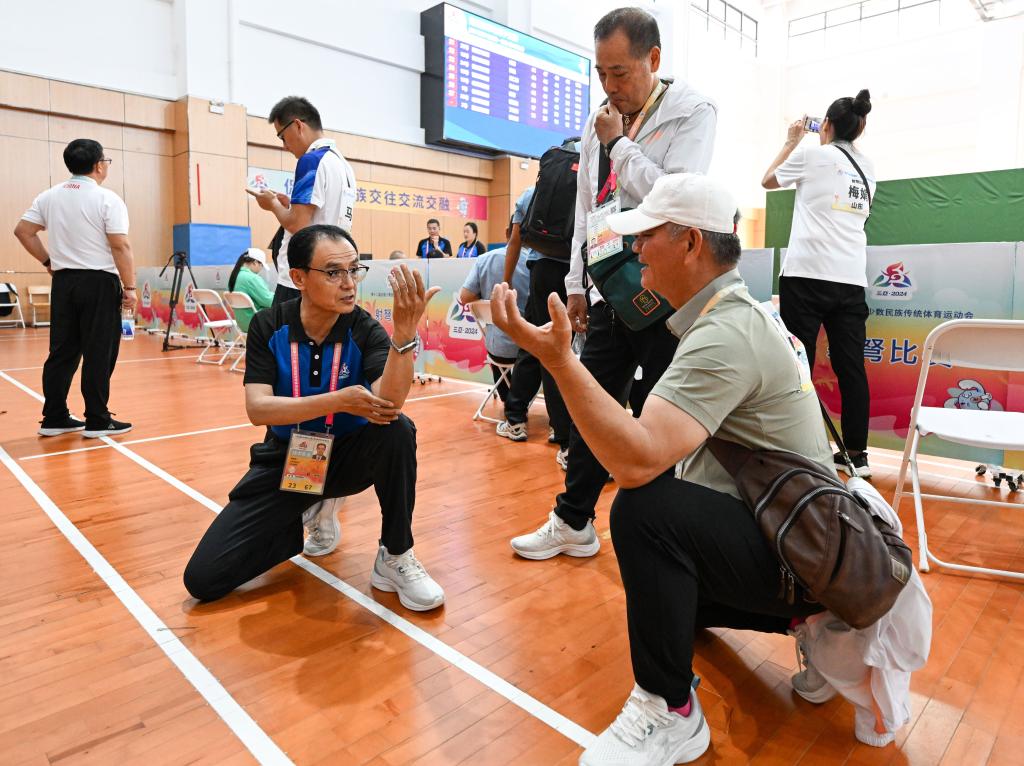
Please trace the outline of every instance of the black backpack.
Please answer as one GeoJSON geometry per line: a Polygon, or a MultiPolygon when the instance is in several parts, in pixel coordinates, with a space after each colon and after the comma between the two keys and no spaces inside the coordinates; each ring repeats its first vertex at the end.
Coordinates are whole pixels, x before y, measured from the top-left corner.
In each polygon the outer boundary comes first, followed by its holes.
{"type": "Polygon", "coordinates": [[[570,257],[571,243],[574,231],[577,182],[580,154],[575,148],[578,136],[567,140],[560,146],[552,147],[544,153],[540,160],[540,168],[533,196],[520,229],[521,240],[523,244],[546,256],[568,261],[570,257]]]}

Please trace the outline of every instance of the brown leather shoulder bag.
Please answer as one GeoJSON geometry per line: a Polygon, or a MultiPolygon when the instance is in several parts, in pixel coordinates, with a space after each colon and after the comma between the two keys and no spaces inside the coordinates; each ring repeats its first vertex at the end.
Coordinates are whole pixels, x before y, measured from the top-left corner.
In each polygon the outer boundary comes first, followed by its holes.
{"type": "Polygon", "coordinates": [[[868,627],[890,610],[909,578],[913,554],[894,529],[876,515],[840,482],[813,460],[782,450],[754,450],[714,437],[706,443],[714,456],[734,478],[742,497],[778,558],[780,570],[780,596],[792,602],[797,582],[816,601],[855,629],[868,627]]]}

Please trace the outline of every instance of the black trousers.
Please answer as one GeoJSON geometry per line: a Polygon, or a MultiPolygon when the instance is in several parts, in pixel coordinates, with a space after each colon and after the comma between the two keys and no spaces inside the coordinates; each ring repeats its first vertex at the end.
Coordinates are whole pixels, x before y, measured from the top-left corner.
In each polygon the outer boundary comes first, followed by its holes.
{"type": "Polygon", "coordinates": [[[43,411],[44,420],[59,419],[69,416],[67,398],[75,371],[82,361],[81,391],[85,402],[85,418],[88,427],[103,428],[111,418],[108,406],[110,382],[119,351],[121,322],[120,313],[122,294],[119,276],[108,272],[95,270],[62,269],[54,272],[51,291],[51,319],[48,357],[43,367],[42,381],[45,400],[43,411]]]}
{"type": "Polygon", "coordinates": [[[205,532],[184,571],[184,586],[193,597],[206,601],[219,599],[244,583],[303,551],[302,513],[320,500],[354,495],[373,485],[382,509],[382,527],[380,541],[392,555],[401,555],[413,546],[411,523],[415,499],[416,470],[416,429],[412,421],[403,415],[387,426],[368,425],[334,440],[323,497],[279,490],[287,445],[269,433],[265,442],[251,446],[249,470],[229,494],[229,502],[205,532]]]}
{"type": "MultiPolygon", "coordinates": [[[[550,424],[554,431],[554,440],[563,448],[569,444],[570,417],[561,395],[553,378],[534,356],[522,349],[518,354],[512,376],[511,390],[506,400],[505,415],[508,422],[514,424],[527,422],[529,404],[542,386],[550,424]]],[[[548,296],[554,292],[565,302],[566,292],[564,281],[569,271],[569,263],[545,258],[541,258],[530,263],[530,291],[525,318],[536,326],[543,326],[551,320],[547,304],[548,296]]]]}
{"type": "MultiPolygon", "coordinates": [[[[616,318],[614,310],[604,301],[591,308],[586,339],[580,360],[602,388],[624,406],[628,396],[633,408],[633,417],[639,417],[648,394],[670,364],[679,341],[662,322],[657,322],[639,332],[632,331],[616,318]],[[642,380],[633,380],[638,367],[644,368],[642,380]]],[[[564,492],[558,495],[555,510],[561,519],[579,531],[595,516],[595,506],[609,475],[587,446],[573,423],[570,429],[568,460],[564,492]]]]}
{"type": "Polygon", "coordinates": [[[785,634],[792,617],[804,617],[824,610],[820,604],[806,601],[805,592],[797,585],[793,605],[779,597],[780,571],[776,556],[758,528],[749,509],[738,499],[696,484],[675,479],[668,472],[643,487],[619,491],[612,506],[610,521],[612,538],[625,591],[631,657],[635,681],[645,690],[664,697],[671,707],[684,706],[689,698],[695,630],[707,627],[723,627],[785,634]]]}
{"type": "Polygon", "coordinates": [[[867,446],[869,423],[870,395],[864,360],[864,349],[866,338],[866,321],[869,314],[863,287],[853,285],[806,278],[782,276],[780,280],[780,314],[787,327],[805,346],[812,371],[815,359],[815,345],[820,328],[823,324],[828,339],[830,363],[837,377],[841,398],[841,431],[846,447],[851,451],[864,451],[867,446]]]}
{"type": "Polygon", "coordinates": [[[278,284],[275,289],[273,300],[271,305],[275,306],[280,303],[297,298],[301,297],[301,291],[294,288],[278,284]]]}

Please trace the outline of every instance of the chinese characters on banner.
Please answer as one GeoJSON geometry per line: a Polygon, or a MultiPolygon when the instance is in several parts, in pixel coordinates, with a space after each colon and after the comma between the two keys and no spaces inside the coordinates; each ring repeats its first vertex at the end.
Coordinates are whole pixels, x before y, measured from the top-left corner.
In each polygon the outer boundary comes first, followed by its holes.
{"type": "MultiPolygon", "coordinates": [[[[486,220],[488,216],[488,197],[481,195],[475,195],[365,182],[360,182],[357,178],[356,210],[378,210],[407,213],[424,213],[434,217],[449,216],[472,220],[486,220]]],[[[248,171],[248,185],[253,188],[268,188],[283,193],[290,193],[293,177],[293,172],[249,166],[248,171]]]]}

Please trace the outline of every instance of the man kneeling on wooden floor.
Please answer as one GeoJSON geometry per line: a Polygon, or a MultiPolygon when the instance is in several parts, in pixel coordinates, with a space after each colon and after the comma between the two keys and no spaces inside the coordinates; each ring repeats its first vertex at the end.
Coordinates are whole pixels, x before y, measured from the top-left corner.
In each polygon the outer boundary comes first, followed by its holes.
{"type": "Polygon", "coordinates": [[[246,352],[245,392],[247,413],[254,424],[270,426],[266,441],[252,446],[249,471],[229,494],[229,502],[205,533],[186,568],[183,581],[190,594],[201,600],[214,600],[302,551],[308,556],[326,555],[335,549],[341,532],[337,516],[340,499],[374,486],[382,509],[382,532],[370,583],[377,589],[397,593],[403,607],[422,612],[443,604],[445,594],[414,556],[411,527],[417,470],[415,425],[401,411],[413,380],[413,353],[418,322],[438,288],[426,289],[421,275],[404,265],[392,269],[388,278],[394,294],[392,339],[375,319],[356,304],[357,286],[369,268],[359,263],[358,250],[350,234],[333,225],[314,225],[296,232],[289,245],[290,274],[302,296],[257,313],[249,328],[246,352]],[[323,451],[328,461],[315,459],[323,451]],[[309,534],[303,545],[303,526],[309,534]]]}

